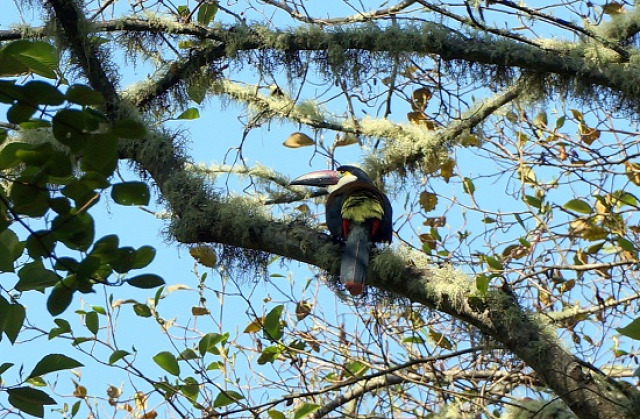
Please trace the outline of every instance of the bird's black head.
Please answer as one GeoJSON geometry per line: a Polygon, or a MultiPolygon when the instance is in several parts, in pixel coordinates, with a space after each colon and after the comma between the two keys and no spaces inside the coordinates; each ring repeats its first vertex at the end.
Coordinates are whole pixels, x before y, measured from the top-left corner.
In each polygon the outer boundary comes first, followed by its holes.
{"type": "Polygon", "coordinates": [[[351,165],[341,165],[335,170],[343,176],[347,175],[351,175],[355,176],[358,180],[367,182],[372,183],[372,181],[368,174],[358,167],[351,165]]]}

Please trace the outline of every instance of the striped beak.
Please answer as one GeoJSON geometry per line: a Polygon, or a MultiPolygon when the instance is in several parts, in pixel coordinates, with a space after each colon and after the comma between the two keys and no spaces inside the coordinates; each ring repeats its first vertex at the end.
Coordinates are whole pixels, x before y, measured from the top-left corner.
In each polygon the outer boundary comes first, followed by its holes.
{"type": "Polygon", "coordinates": [[[321,170],[319,171],[314,171],[298,177],[291,181],[290,185],[317,186],[321,187],[333,185],[337,184],[340,177],[339,172],[332,170],[321,170]]]}

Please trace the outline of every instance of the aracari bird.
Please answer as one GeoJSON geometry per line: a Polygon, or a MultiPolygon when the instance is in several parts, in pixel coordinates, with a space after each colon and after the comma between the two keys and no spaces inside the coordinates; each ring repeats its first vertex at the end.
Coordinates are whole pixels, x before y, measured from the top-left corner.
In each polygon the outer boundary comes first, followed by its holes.
{"type": "Polygon", "coordinates": [[[376,187],[367,174],[360,168],[349,165],[343,165],[334,170],[327,170],[315,171],[301,176],[293,180],[290,185],[326,186],[329,194],[326,204],[326,223],[334,239],[346,242],[342,254],[340,273],[341,281],[352,295],[357,295],[363,292],[369,258],[370,243],[391,242],[392,238],[392,209],[390,201],[384,193],[376,187]]]}

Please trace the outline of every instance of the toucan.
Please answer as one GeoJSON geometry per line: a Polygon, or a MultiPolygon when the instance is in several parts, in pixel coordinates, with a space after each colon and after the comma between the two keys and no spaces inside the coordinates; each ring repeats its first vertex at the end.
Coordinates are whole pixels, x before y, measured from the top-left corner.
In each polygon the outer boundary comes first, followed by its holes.
{"type": "Polygon", "coordinates": [[[327,187],[329,194],[326,204],[326,224],[334,239],[344,243],[342,254],[340,273],[341,281],[353,296],[363,293],[369,258],[370,243],[392,242],[392,208],[389,199],[381,190],[376,187],[370,177],[360,168],[349,165],[343,165],[334,170],[323,170],[311,172],[294,179],[289,184],[327,187]]]}

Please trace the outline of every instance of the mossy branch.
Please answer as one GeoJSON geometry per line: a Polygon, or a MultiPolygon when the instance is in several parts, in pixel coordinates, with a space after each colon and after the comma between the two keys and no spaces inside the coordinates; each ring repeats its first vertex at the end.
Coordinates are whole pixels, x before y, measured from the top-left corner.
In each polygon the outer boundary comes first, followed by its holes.
{"type": "MultiPolygon", "coordinates": [[[[572,355],[563,348],[545,324],[523,312],[517,301],[508,293],[498,290],[491,290],[482,298],[476,294],[473,281],[450,268],[432,269],[423,254],[403,255],[386,250],[373,259],[370,285],[449,314],[474,326],[501,343],[528,364],[549,387],[556,392],[575,413],[584,418],[612,418],[625,417],[625,400],[611,398],[603,388],[606,378],[592,376],[572,355]]],[[[169,132],[155,131],[142,141],[123,144],[122,154],[136,162],[153,178],[176,216],[170,229],[177,240],[184,243],[212,242],[224,245],[231,255],[236,248],[240,260],[261,262],[264,254],[276,254],[316,266],[329,272],[336,272],[339,250],[330,237],[302,223],[274,219],[260,206],[241,198],[222,199],[209,189],[202,179],[185,170],[185,161],[169,132]]],[[[102,92],[108,102],[107,113],[113,119],[117,119],[126,106],[117,95],[114,78],[104,69],[110,65],[97,47],[89,42],[83,25],[84,19],[75,2],[68,0],[49,0],[74,58],[94,88],[102,92]]],[[[306,36],[299,39],[294,33],[271,39],[274,48],[289,48],[301,39],[305,41],[304,48],[326,47],[322,40],[324,34],[316,32],[317,38],[306,36]]],[[[356,48],[368,47],[366,39],[350,40],[347,33],[346,44],[356,48]]],[[[487,46],[477,54],[486,54],[493,49],[487,46]]]]}

